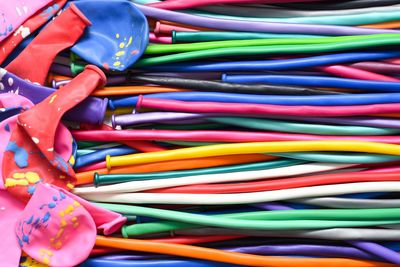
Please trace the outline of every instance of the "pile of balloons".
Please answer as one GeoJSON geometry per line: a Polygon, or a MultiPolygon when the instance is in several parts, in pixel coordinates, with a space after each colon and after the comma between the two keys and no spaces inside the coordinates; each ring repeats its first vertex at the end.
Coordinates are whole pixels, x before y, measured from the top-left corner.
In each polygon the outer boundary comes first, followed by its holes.
{"type": "Polygon", "coordinates": [[[255,266],[282,267],[390,267],[400,263],[400,0],[74,0],[0,0],[0,228],[0,266],[6,266],[161,267],[255,266]]]}

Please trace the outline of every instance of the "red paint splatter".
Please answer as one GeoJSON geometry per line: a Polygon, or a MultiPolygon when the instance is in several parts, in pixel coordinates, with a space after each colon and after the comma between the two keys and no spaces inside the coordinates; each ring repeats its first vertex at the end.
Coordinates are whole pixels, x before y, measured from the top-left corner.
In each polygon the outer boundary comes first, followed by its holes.
{"type": "Polygon", "coordinates": [[[103,63],[103,65],[102,65],[104,69],[109,70],[109,66],[108,63],[103,63]]]}

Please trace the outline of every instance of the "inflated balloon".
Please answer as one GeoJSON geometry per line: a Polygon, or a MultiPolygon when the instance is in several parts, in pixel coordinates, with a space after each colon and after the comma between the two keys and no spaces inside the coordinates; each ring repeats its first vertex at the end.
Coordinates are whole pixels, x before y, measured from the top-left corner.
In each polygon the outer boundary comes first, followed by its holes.
{"type": "Polygon", "coordinates": [[[27,20],[11,35],[10,35],[0,43],[0,51],[3,51],[0,54],[0,64],[4,62],[4,61],[17,46],[23,40],[30,35],[55,15],[65,4],[67,0],[52,0],[48,6],[44,7],[27,20]]]}
{"type": "Polygon", "coordinates": [[[80,57],[89,62],[98,66],[106,69],[122,71],[134,64],[141,56],[146,48],[148,43],[149,28],[145,16],[131,3],[127,1],[117,0],[112,1],[96,0],[87,0],[85,1],[74,1],[75,5],[85,14],[92,23],[92,26],[87,28],[82,38],[72,47],[71,51],[75,53],[80,57]]]}
{"type": "Polygon", "coordinates": [[[55,92],[39,104],[19,115],[15,123],[7,124],[10,137],[7,141],[3,157],[2,170],[3,178],[5,186],[8,191],[22,200],[27,201],[33,194],[38,183],[43,182],[49,183],[70,190],[73,188],[76,180],[72,166],[74,159],[72,158],[67,162],[55,148],[55,143],[62,141],[67,146],[72,146],[73,139],[70,137],[65,140],[55,139],[56,133],[59,127],[59,123],[64,113],[82,101],[96,88],[104,85],[106,80],[103,72],[95,66],[90,65],[79,75],[68,84],[55,92]]]}
{"type": "Polygon", "coordinates": [[[90,22],[74,4],[71,4],[66,10],[39,33],[31,43],[22,51],[17,58],[13,60],[10,64],[6,66],[7,70],[22,78],[27,79],[32,82],[36,82],[40,84],[44,84],[51,65],[58,53],[74,44],[84,32],[85,28],[91,24],[90,22]],[[35,65],[35,69],[31,67],[35,65]]]}
{"type": "Polygon", "coordinates": [[[28,1],[20,0],[14,0],[11,5],[9,0],[0,0],[0,7],[0,41],[1,41],[8,36],[13,32],[17,30],[17,29],[26,19],[30,17],[40,9],[47,5],[52,0],[32,0],[28,1]]]}
{"type": "MultiPolygon", "coordinates": [[[[24,80],[11,73],[10,72],[0,68],[0,94],[5,93],[11,93],[23,96],[35,104],[39,103],[56,91],[55,89],[42,86],[24,80]]],[[[82,122],[92,124],[101,124],[104,118],[108,100],[94,97],[89,97],[66,113],[63,119],[71,121],[82,122]]]]}

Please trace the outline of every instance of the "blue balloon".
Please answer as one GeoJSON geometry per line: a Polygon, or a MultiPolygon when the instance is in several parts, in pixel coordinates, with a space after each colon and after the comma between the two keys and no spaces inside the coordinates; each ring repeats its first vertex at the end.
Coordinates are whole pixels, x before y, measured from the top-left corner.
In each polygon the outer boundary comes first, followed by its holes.
{"type": "Polygon", "coordinates": [[[110,70],[121,71],[125,70],[135,63],[141,56],[147,47],[149,39],[149,30],[146,18],[141,11],[136,8],[131,2],[120,0],[109,1],[107,0],[87,0],[83,1],[74,1],[75,4],[93,24],[87,28],[85,33],[70,50],[88,62],[110,70]]]}

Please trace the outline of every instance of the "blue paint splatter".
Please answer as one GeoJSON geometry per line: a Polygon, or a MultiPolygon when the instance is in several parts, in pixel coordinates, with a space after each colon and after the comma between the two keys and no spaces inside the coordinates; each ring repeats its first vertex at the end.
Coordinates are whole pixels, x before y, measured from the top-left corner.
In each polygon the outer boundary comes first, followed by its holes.
{"type": "Polygon", "coordinates": [[[51,215],[49,212],[45,212],[47,213],[43,216],[42,221],[44,223],[48,221],[50,219],[51,215]]]}
{"type": "Polygon", "coordinates": [[[24,242],[28,244],[29,244],[29,236],[27,235],[23,235],[23,239],[22,237],[23,242],[24,242]]]}
{"type": "Polygon", "coordinates": [[[25,222],[28,224],[28,225],[32,223],[34,218],[33,214],[29,219],[28,221],[25,222]]]}
{"type": "Polygon", "coordinates": [[[53,6],[49,7],[40,14],[41,16],[46,17],[48,18],[46,19],[50,19],[56,12],[59,8],[60,8],[58,4],[54,4],[53,6]]]}
{"type": "Polygon", "coordinates": [[[17,236],[18,242],[20,247],[22,248],[23,247],[23,243],[21,239],[20,239],[18,235],[17,236]]]}
{"type": "Polygon", "coordinates": [[[56,207],[56,203],[52,202],[48,204],[48,206],[51,210],[52,209],[56,207]]]}
{"type": "Polygon", "coordinates": [[[24,168],[28,166],[28,157],[29,157],[28,153],[23,147],[19,147],[16,142],[11,142],[7,145],[6,150],[14,153],[14,160],[17,166],[21,168],[24,168]]]}
{"type": "Polygon", "coordinates": [[[56,201],[58,200],[57,196],[53,196],[53,200],[56,201]]]}
{"type": "Polygon", "coordinates": [[[67,173],[69,168],[68,164],[67,164],[61,156],[57,154],[55,154],[55,159],[52,161],[51,162],[58,170],[63,171],[67,173]]]}
{"type": "Polygon", "coordinates": [[[36,186],[29,186],[28,188],[28,192],[30,195],[34,195],[33,194],[35,191],[36,190],[36,186]]]}
{"type": "Polygon", "coordinates": [[[7,132],[10,132],[10,128],[9,124],[6,124],[4,128],[7,132]]]}
{"type": "Polygon", "coordinates": [[[38,225],[40,221],[40,217],[38,217],[33,224],[33,226],[37,226],[38,225]]]}

